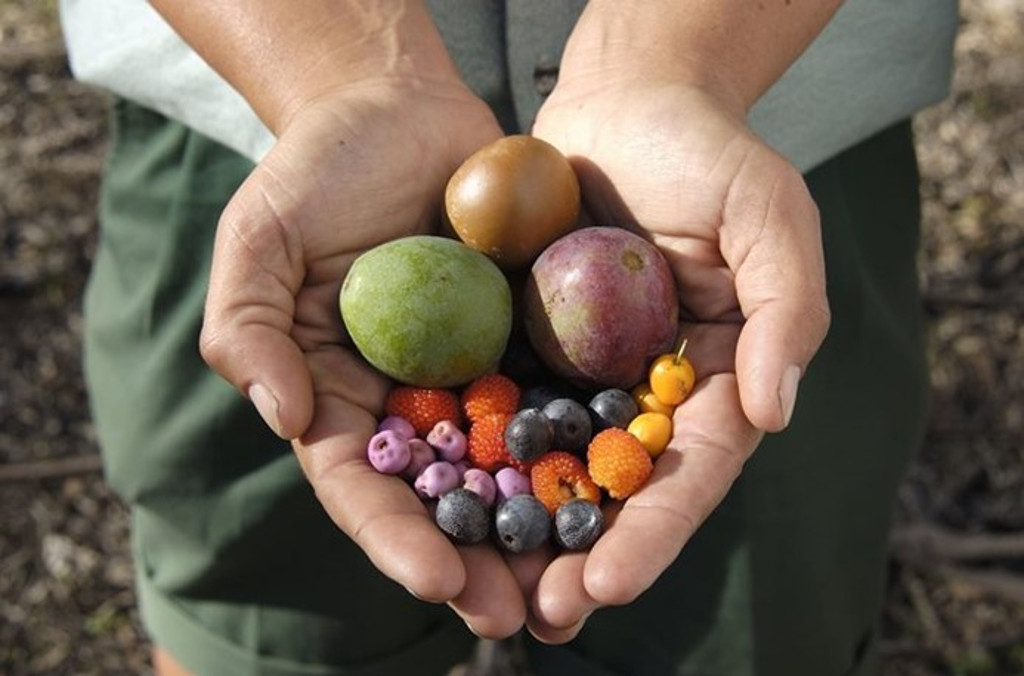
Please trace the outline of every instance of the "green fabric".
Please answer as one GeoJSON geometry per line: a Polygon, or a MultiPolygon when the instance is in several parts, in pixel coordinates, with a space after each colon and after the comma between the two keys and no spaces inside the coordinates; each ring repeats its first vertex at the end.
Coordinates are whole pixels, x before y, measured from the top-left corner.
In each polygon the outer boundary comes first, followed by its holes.
{"type": "MultiPolygon", "coordinates": [[[[123,101],[116,106],[112,152],[102,195],[100,244],[86,299],[86,367],[109,480],[131,506],[140,600],[144,621],[154,640],[200,676],[441,673],[468,654],[474,639],[448,608],[419,602],[381,575],[325,518],[288,448],[268,432],[248,403],[203,364],[196,351],[214,224],[230,195],[252,165],[197,133],[123,101]]],[[[765,441],[726,500],[655,587],[629,607],[599,610],[576,641],[563,648],[529,644],[535,672],[543,674],[680,674],[708,676],[864,676],[878,673],[877,620],[883,598],[887,528],[899,474],[923,430],[926,384],[916,273],[917,182],[909,126],[904,123],[839,156],[807,176],[823,218],[833,324],[829,337],[804,380],[792,428],[765,441]]]]}

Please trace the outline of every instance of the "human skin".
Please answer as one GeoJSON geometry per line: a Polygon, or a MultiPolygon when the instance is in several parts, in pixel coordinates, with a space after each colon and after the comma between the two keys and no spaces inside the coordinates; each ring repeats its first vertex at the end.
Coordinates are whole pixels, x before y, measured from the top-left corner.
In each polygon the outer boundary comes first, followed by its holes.
{"type": "Polygon", "coordinates": [[[534,130],[573,159],[591,215],[646,232],[673,263],[687,320],[682,326],[701,382],[676,413],[678,433],[656,465],[655,478],[611,516],[613,524],[589,553],[504,557],[490,547],[456,548],[440,533],[412,491],[373,472],[362,459],[389,385],[353,353],[334,310],[339,284],[355,255],[381,242],[432,228],[447,179],[464,158],[502,134],[488,108],[465,89],[421,3],[392,0],[271,0],[259,3],[156,0],[153,4],[197,51],[244,95],[279,140],[230,202],[218,227],[200,350],[211,366],[251,399],[272,429],[292,442],[300,464],[329,515],[386,575],[427,601],[446,602],[481,637],[506,637],[525,625],[542,640],[561,643],[576,635],[590,613],[603,605],[627,603],[651,585],[727,491],[764,432],[784,429],[792,413],[799,379],[828,328],[818,214],[798,172],[753,135],[743,122],[747,110],[826,24],[838,1],[764,0],[753,9],[747,0],[694,3],[591,1],[567,45],[557,86],[541,111],[534,130]]]}

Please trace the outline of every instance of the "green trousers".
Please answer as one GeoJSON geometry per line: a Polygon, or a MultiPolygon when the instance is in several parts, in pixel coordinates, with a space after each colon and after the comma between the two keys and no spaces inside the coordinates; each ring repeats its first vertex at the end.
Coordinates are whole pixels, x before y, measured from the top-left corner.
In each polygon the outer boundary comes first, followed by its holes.
{"type": "MultiPolygon", "coordinates": [[[[249,162],[174,122],[123,101],[115,105],[111,156],[102,190],[100,243],[86,297],[86,362],[88,382],[110,482],[131,508],[139,598],[144,622],[154,641],[200,676],[370,674],[441,674],[468,655],[475,639],[446,607],[420,602],[377,572],[357,548],[327,520],[286,445],[268,432],[249,403],[205,366],[196,352],[214,228],[228,197],[251,169],[249,162]]],[[[538,674],[690,674],[704,676],[829,676],[877,674],[878,617],[884,596],[887,530],[900,473],[923,432],[926,384],[915,262],[918,214],[917,178],[909,125],[903,122],[835,158],[806,176],[822,215],[833,326],[804,380],[795,416],[787,432],[766,439],[727,498],[669,570],[635,604],[598,611],[575,641],[555,648],[528,641],[532,670],[538,674]]]]}

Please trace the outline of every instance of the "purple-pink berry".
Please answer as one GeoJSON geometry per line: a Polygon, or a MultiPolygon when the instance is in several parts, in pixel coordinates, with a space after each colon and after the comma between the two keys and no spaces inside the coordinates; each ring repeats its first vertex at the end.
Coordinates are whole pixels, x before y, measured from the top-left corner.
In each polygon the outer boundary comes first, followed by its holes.
{"type": "Polygon", "coordinates": [[[497,493],[496,499],[499,503],[516,495],[530,493],[531,489],[530,478],[512,467],[506,467],[499,470],[494,476],[496,485],[497,493]]]}
{"type": "Polygon", "coordinates": [[[494,478],[487,472],[478,468],[471,468],[466,471],[463,477],[463,487],[476,493],[483,501],[486,506],[490,507],[495,503],[497,490],[496,484],[494,478]]]}
{"type": "Polygon", "coordinates": [[[467,446],[467,437],[452,421],[444,420],[437,423],[428,434],[426,440],[437,452],[440,459],[455,463],[465,456],[467,446]]]}
{"type": "Polygon", "coordinates": [[[427,466],[415,480],[414,487],[417,493],[423,498],[436,498],[459,486],[460,481],[458,473],[454,466],[448,462],[439,460],[427,466]]]}
{"type": "Polygon", "coordinates": [[[424,439],[412,438],[408,443],[411,457],[410,462],[401,475],[412,483],[419,476],[426,467],[437,460],[435,451],[424,439]]]}
{"type": "Polygon", "coordinates": [[[408,441],[395,431],[391,430],[385,430],[372,436],[367,447],[367,456],[372,466],[379,472],[386,474],[400,474],[409,464],[411,455],[408,441]]]}
{"type": "Polygon", "coordinates": [[[467,471],[473,467],[468,460],[464,459],[458,461],[453,464],[458,474],[460,481],[462,481],[467,471]]]}
{"type": "Polygon", "coordinates": [[[416,439],[416,431],[412,424],[404,418],[399,416],[387,416],[379,422],[377,429],[378,432],[387,430],[391,430],[396,432],[407,440],[416,439]]]}

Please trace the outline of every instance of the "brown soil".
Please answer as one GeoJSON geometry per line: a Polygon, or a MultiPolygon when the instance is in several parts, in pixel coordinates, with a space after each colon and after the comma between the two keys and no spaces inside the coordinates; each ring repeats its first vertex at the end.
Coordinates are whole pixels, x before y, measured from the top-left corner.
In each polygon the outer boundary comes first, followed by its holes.
{"type": "MultiPolygon", "coordinates": [[[[1024,314],[1024,7],[1016,0],[964,0],[953,96],[915,119],[923,177],[924,223],[921,278],[930,323],[933,411],[926,443],[902,486],[884,626],[885,676],[1005,676],[1024,673],[1024,333],[1020,319],[1024,314]]],[[[81,299],[96,236],[95,198],[105,145],[105,97],[70,80],[52,0],[0,0],[0,393],[0,675],[66,674],[111,676],[148,673],[148,648],[135,611],[126,511],[103,483],[80,370],[81,299]]]]}

